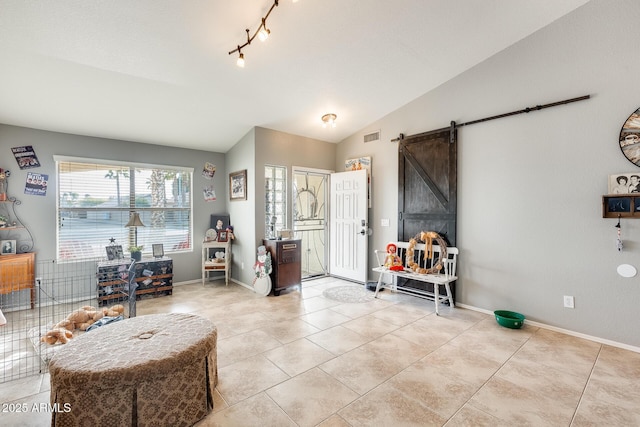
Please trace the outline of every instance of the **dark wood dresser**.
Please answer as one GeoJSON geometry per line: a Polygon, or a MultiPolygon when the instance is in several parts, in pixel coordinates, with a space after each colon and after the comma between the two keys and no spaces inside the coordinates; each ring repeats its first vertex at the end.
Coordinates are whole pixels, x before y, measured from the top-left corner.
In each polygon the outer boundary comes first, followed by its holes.
{"type": "Polygon", "coordinates": [[[272,291],[275,296],[278,296],[282,290],[292,286],[301,286],[301,240],[263,240],[264,245],[271,255],[272,261],[272,271],[270,275],[272,283],[272,291]]]}

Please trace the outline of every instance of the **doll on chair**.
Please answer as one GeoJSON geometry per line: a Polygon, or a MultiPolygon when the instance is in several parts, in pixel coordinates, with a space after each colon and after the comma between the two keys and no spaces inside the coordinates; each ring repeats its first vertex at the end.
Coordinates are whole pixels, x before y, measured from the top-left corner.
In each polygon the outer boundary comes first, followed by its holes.
{"type": "Polygon", "coordinates": [[[384,266],[390,270],[395,271],[403,271],[404,269],[401,259],[397,254],[397,246],[393,243],[389,243],[386,248],[387,254],[385,259],[384,266]]]}

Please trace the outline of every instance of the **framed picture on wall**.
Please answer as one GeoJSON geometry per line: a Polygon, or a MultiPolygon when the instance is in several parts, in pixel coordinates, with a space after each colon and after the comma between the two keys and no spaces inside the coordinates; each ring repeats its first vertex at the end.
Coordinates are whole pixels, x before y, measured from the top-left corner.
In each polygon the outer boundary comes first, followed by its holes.
{"type": "Polygon", "coordinates": [[[608,184],[608,194],[625,194],[636,193],[640,192],[640,172],[633,172],[629,173],[621,173],[613,175],[609,175],[608,184]]]}
{"type": "Polygon", "coordinates": [[[235,172],[229,174],[229,185],[230,199],[231,201],[240,200],[247,200],[247,169],[235,172]]]}

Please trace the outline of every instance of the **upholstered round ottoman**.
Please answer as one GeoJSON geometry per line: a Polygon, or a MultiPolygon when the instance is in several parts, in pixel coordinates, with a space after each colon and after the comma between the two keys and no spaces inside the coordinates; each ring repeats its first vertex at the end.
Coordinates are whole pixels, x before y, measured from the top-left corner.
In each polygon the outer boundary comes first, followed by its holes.
{"type": "Polygon", "coordinates": [[[55,410],[52,414],[52,426],[95,426],[100,425],[129,426],[191,426],[210,412],[213,407],[213,392],[217,382],[217,329],[211,321],[196,315],[177,313],[168,313],[136,317],[106,325],[75,338],[58,350],[49,363],[51,389],[50,402],[55,410]]]}

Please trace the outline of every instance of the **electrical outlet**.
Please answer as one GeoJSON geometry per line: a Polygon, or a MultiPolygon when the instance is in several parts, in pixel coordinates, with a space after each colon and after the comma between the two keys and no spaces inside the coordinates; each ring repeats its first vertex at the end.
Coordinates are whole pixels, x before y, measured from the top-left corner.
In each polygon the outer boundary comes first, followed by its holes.
{"type": "Polygon", "coordinates": [[[383,218],[385,219],[381,219],[381,227],[389,227],[390,225],[390,220],[387,218],[383,218]]]}
{"type": "Polygon", "coordinates": [[[563,297],[564,303],[564,307],[567,308],[573,308],[575,307],[574,302],[574,297],[572,296],[565,296],[563,297]]]}

